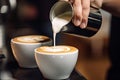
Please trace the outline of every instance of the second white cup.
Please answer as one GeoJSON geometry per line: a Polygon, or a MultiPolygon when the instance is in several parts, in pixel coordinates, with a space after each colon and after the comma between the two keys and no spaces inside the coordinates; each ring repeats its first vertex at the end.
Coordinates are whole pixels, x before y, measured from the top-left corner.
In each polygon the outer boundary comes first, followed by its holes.
{"type": "Polygon", "coordinates": [[[13,53],[14,56],[20,67],[27,68],[33,68],[37,67],[37,66],[34,56],[34,49],[38,47],[48,45],[46,46],[51,45],[52,45],[52,41],[49,37],[41,35],[25,35],[27,36],[22,36],[16,37],[12,39],[11,40],[11,46],[13,53]]]}

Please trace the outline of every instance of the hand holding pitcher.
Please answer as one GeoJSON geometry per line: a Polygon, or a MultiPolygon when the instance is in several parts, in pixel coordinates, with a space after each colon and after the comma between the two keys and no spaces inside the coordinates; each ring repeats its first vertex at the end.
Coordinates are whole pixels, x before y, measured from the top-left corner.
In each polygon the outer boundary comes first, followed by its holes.
{"type": "Polygon", "coordinates": [[[102,1],[104,0],[60,0],[62,1],[66,1],[70,2],[73,6],[74,10],[74,16],[72,20],[72,22],[73,22],[75,26],[79,26],[81,28],[86,28],[88,22],[88,18],[90,11],[90,6],[92,6],[96,8],[100,8],[102,5],[102,1]]]}

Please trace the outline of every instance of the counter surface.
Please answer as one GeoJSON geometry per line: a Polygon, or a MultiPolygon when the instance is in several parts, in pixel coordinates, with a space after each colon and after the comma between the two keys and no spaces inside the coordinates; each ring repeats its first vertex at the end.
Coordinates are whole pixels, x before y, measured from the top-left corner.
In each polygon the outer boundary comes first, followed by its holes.
{"type": "MultiPolygon", "coordinates": [[[[23,68],[19,67],[18,63],[15,61],[9,62],[6,60],[4,60],[5,58],[4,59],[0,61],[0,80],[46,80],[48,79],[44,79],[44,78],[41,73],[39,69],[37,68],[23,68]]],[[[69,78],[65,80],[86,80],[84,77],[75,70],[74,70],[69,78]]]]}

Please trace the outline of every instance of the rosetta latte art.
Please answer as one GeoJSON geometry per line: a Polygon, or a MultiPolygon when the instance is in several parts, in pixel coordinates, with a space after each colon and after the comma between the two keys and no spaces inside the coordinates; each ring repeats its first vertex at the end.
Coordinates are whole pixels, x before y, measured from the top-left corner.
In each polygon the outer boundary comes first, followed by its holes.
{"type": "Polygon", "coordinates": [[[34,43],[41,42],[47,39],[50,39],[48,37],[40,35],[32,35],[28,36],[23,36],[14,38],[13,40],[17,42],[28,43],[34,43]]]}
{"type": "Polygon", "coordinates": [[[71,53],[76,51],[78,50],[74,47],[70,46],[64,46],[60,45],[62,46],[58,45],[60,46],[44,46],[37,49],[38,52],[41,52],[47,54],[51,54],[64,53],[71,53]]]}
{"type": "Polygon", "coordinates": [[[45,51],[54,52],[58,52],[65,51],[65,52],[70,50],[70,48],[68,47],[57,46],[55,47],[43,47],[42,49],[45,51]]]}

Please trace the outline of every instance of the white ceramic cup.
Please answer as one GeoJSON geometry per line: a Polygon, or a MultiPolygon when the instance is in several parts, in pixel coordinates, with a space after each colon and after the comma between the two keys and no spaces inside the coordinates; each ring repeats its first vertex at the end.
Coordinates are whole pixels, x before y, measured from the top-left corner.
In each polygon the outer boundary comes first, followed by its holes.
{"type": "Polygon", "coordinates": [[[27,68],[33,68],[37,67],[37,66],[34,55],[34,49],[41,46],[48,45],[52,45],[52,41],[49,37],[41,35],[28,35],[24,36],[19,36],[12,39],[11,40],[11,46],[13,53],[14,56],[20,67],[27,68]]]}
{"type": "Polygon", "coordinates": [[[69,77],[71,74],[76,64],[78,57],[78,49],[72,46],[62,45],[57,46],[59,45],[55,46],[56,47],[52,46],[43,46],[35,49],[35,58],[38,66],[40,70],[44,77],[44,78],[49,79],[56,79],[54,80],[61,79],[65,79],[69,78],[69,77]]]}

